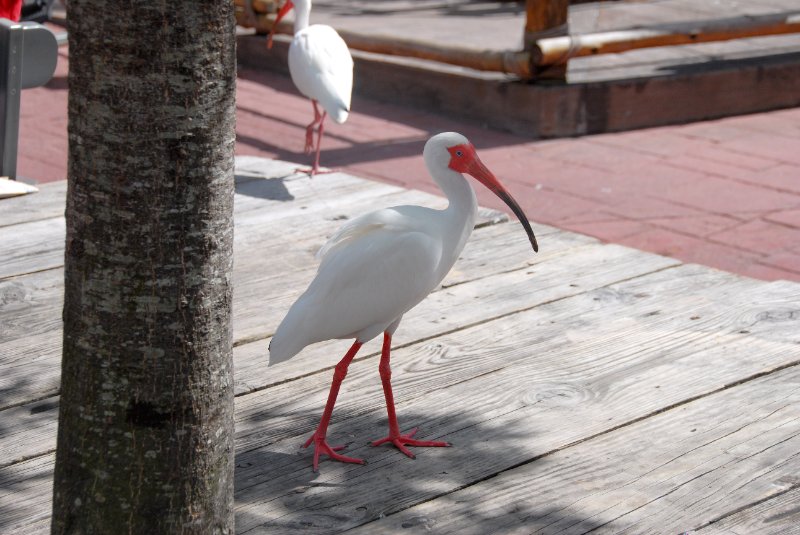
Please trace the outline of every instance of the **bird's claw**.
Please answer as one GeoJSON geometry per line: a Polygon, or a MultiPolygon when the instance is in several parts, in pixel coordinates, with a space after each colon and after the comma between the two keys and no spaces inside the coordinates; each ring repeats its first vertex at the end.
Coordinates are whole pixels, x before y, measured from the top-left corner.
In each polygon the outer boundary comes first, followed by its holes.
{"type": "Polygon", "coordinates": [[[384,438],[375,441],[371,443],[372,447],[377,446],[390,442],[409,458],[415,459],[415,455],[405,446],[424,447],[448,447],[452,444],[442,441],[429,441],[417,440],[412,438],[419,429],[415,428],[405,434],[391,434],[384,438]]]}
{"type": "Polygon", "coordinates": [[[342,462],[362,464],[366,464],[365,460],[339,454],[334,452],[344,449],[345,445],[337,446],[330,446],[325,439],[325,437],[318,437],[315,433],[306,441],[302,447],[307,448],[313,441],[314,445],[313,468],[314,473],[318,471],[319,459],[321,454],[327,455],[330,459],[342,462]]]}

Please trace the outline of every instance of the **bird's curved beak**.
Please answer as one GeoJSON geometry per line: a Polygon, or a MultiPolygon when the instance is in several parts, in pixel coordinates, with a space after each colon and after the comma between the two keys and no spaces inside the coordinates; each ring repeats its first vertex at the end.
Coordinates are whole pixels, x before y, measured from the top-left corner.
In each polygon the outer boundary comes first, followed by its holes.
{"type": "Polygon", "coordinates": [[[287,0],[280,9],[273,24],[268,36],[267,44],[267,48],[270,49],[272,48],[273,40],[273,36],[277,29],[277,25],[281,20],[294,6],[292,0],[287,0]]]}
{"type": "Polygon", "coordinates": [[[527,234],[534,251],[538,253],[538,244],[528,219],[518,204],[508,191],[502,184],[483,163],[476,154],[472,160],[466,165],[465,172],[475,178],[506,203],[522,224],[527,234]]]}

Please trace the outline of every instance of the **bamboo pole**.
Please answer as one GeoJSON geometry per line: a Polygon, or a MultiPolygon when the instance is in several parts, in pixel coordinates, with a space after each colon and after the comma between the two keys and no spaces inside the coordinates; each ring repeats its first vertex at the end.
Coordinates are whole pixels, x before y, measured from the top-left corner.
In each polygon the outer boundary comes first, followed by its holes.
{"type": "Polygon", "coordinates": [[[729,40],[733,39],[795,33],[800,33],[800,13],[788,15],[783,14],[754,17],[744,17],[706,22],[699,25],[695,23],[677,25],[661,28],[646,28],[547,38],[538,40],[532,50],[532,60],[535,65],[551,65],[564,64],[570,58],[599,54],[615,53],[644,48],[729,40]]]}
{"type": "Polygon", "coordinates": [[[445,46],[418,40],[405,39],[387,36],[373,35],[366,36],[352,32],[340,31],[340,34],[350,48],[373,53],[410,57],[444,63],[477,70],[499,72],[511,74],[527,79],[532,77],[530,58],[530,53],[519,51],[503,51],[479,50],[453,46],[445,46]]]}

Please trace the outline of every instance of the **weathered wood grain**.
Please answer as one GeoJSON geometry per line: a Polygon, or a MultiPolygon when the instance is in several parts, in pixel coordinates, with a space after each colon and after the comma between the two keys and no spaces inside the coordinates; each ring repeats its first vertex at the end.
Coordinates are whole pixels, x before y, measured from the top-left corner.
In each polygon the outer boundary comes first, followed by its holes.
{"type": "Polygon", "coordinates": [[[13,469],[0,468],[0,533],[16,535],[39,533],[49,533],[52,502],[52,486],[54,455],[50,455],[43,457],[39,457],[14,465],[13,469]]]}
{"type": "Polygon", "coordinates": [[[789,491],[779,492],[777,496],[759,502],[734,513],[723,517],[693,532],[697,535],[795,535],[800,534],[800,477],[786,476],[786,481],[794,481],[793,486],[789,491]]]}
{"type": "MultiPolygon", "coordinates": [[[[445,436],[457,446],[451,450],[426,450],[415,463],[388,449],[372,449],[360,444],[383,433],[383,406],[373,360],[353,363],[334,417],[332,439],[341,438],[345,426],[353,454],[366,456],[371,462],[366,468],[326,463],[317,477],[308,469],[308,452],[296,448],[315,425],[328,388],[328,374],[315,374],[237,399],[238,530],[263,529],[278,532],[305,527],[321,532],[335,532],[423,502],[567,446],[720,389],[759,373],[767,373],[796,359],[800,317],[791,313],[798,298],[798,285],[766,284],[686,265],[544,305],[395,352],[395,386],[402,425],[420,424],[427,435],[445,436]],[[665,288],[656,295],[647,292],[652,287],[665,288]]],[[[1,469],[12,479],[16,465],[1,469]]]]}
{"type": "Polygon", "coordinates": [[[63,265],[65,233],[65,221],[63,217],[56,217],[18,224],[4,227],[0,227],[0,257],[2,261],[0,265],[0,280],[10,277],[48,269],[63,265]]]}
{"type": "MultiPolygon", "coordinates": [[[[60,361],[63,270],[57,269],[0,281],[0,363],[3,373],[0,377],[0,408],[55,394],[58,387],[58,366],[60,361]]],[[[316,268],[311,248],[298,248],[284,251],[283,258],[294,259],[299,265],[304,257],[304,269],[279,269],[262,261],[245,256],[242,262],[235,261],[234,276],[234,335],[238,345],[252,338],[258,340],[268,337],[290,305],[311,279],[316,268]]],[[[465,269],[458,264],[455,273],[445,281],[452,285],[507,269],[516,269],[563,254],[573,247],[591,240],[576,239],[567,233],[556,232],[547,240],[548,252],[534,258],[523,242],[519,247],[506,247],[502,262],[492,262],[480,257],[481,241],[492,242],[488,249],[508,245],[511,240],[488,227],[479,229],[472,238],[477,245],[466,250],[465,269]]],[[[237,254],[246,256],[246,250],[237,249],[237,254]]],[[[275,244],[275,250],[286,246],[275,244]]]]}
{"type": "Polygon", "coordinates": [[[798,295],[784,301],[777,295],[757,297],[763,290],[745,284],[722,287],[715,302],[697,292],[713,290],[727,275],[706,276],[680,267],[683,277],[674,269],[549,304],[396,352],[395,383],[401,426],[420,425],[426,438],[445,438],[456,445],[456,450],[425,450],[413,464],[392,450],[376,451],[361,444],[383,432],[383,407],[373,362],[351,366],[331,432],[333,442],[347,430],[348,454],[366,457],[370,463],[365,470],[325,463],[320,475],[312,478],[307,471],[308,454],[295,449],[313,428],[327,390],[328,378],[313,376],[244,397],[238,406],[240,466],[237,481],[240,531],[256,528],[280,532],[304,526],[324,533],[340,531],[481,480],[536,457],[653,414],[694,397],[707,395],[733,382],[797,362],[797,320],[780,320],[780,340],[771,340],[772,318],[798,295]],[[691,294],[671,300],[672,314],[664,309],[659,297],[645,293],[654,283],[671,284],[676,293],[684,289],[691,294]],[[752,303],[738,310],[727,306],[731,298],[752,303]],[[753,335],[739,333],[748,325],[753,335]]]}
{"type": "MultiPolygon", "coordinates": [[[[782,492],[794,485],[800,472],[800,413],[795,409],[800,401],[800,367],[796,366],[669,410],[645,420],[536,459],[484,481],[362,526],[354,534],[408,533],[465,534],[507,533],[596,533],[667,534],[682,533],[711,520],[722,511],[731,511],[782,492]]],[[[785,532],[792,524],[790,512],[773,520],[772,533],[785,532]]],[[[743,533],[764,533],[758,528],[743,533]]]]}
{"type": "MultiPolygon", "coordinates": [[[[395,347],[403,347],[532,307],[678,264],[673,260],[652,255],[643,256],[637,251],[621,246],[592,244],[568,249],[570,255],[523,269],[486,276],[454,285],[434,293],[406,316],[395,338],[395,347]],[[571,272],[571,278],[564,280],[564,271],[571,272]]],[[[239,395],[330,368],[336,363],[341,342],[331,342],[315,345],[277,368],[266,367],[268,338],[235,347],[236,390],[239,395]]],[[[0,412],[7,424],[0,427],[0,446],[7,453],[0,466],[11,464],[29,456],[49,452],[54,446],[57,399],[52,397],[0,412]]],[[[378,348],[374,342],[363,351],[358,361],[377,354],[378,348]]],[[[268,317],[280,318],[281,310],[274,310],[268,317]]]]}
{"type": "MultiPolygon", "coordinates": [[[[800,365],[800,284],[750,280],[545,228],[541,255],[532,255],[516,222],[479,228],[445,284],[406,317],[395,337],[393,382],[401,427],[421,426],[421,437],[445,437],[456,445],[451,449],[420,449],[415,463],[390,448],[369,448],[366,442],[385,434],[385,410],[377,370],[377,343],[368,344],[352,365],[333,416],[330,440],[345,442],[349,453],[369,459],[367,467],[324,462],[318,475],[309,470],[310,451],[297,449],[316,425],[328,391],[331,369],[349,344],[345,341],[316,344],[281,366],[266,369],[266,349],[272,329],[315,270],[310,255],[349,213],[348,197],[372,210],[376,198],[419,203],[443,202],[421,193],[359,188],[359,178],[326,174],[348,193],[326,194],[330,183],[291,176],[293,163],[264,170],[257,159],[238,161],[236,303],[237,438],[237,532],[333,533],[354,527],[357,531],[528,532],[529,522],[541,522],[544,530],[655,532],[674,521],[701,531],[763,525],[764,518],[794,519],[788,500],[798,483],[798,377],[800,365]],[[468,508],[472,516],[451,519],[447,513],[468,508]]],[[[0,280],[0,404],[22,392],[14,407],[0,412],[0,533],[45,533],[49,528],[52,458],[60,336],[60,269],[0,280]]],[[[0,230],[37,223],[37,218],[3,226],[0,230]]],[[[495,213],[484,213],[483,223],[491,223],[495,213]]]]}
{"type": "MultiPolygon", "coordinates": [[[[397,196],[404,198],[408,195],[400,188],[379,184],[365,184],[357,179],[343,175],[339,175],[332,180],[332,186],[341,191],[341,195],[322,203],[313,201],[319,193],[309,187],[304,179],[282,182],[278,187],[268,180],[258,179],[246,181],[239,188],[249,188],[248,194],[237,194],[237,230],[246,238],[251,225],[264,226],[264,231],[292,236],[306,231],[303,225],[315,220],[313,214],[322,214],[321,219],[348,216],[347,211],[338,212],[342,205],[354,208],[349,215],[357,214],[370,208],[370,201],[392,203],[397,196]],[[286,192],[274,191],[281,186],[286,192]],[[285,202],[293,197],[298,202],[285,202]]],[[[65,235],[65,220],[60,216],[0,228],[0,258],[4,259],[0,266],[0,279],[62,266],[65,235]]],[[[424,194],[411,194],[416,198],[421,196],[431,200],[435,197],[424,194]]]]}
{"type": "MultiPolygon", "coordinates": [[[[277,314],[283,314],[316,270],[315,251],[342,222],[338,217],[349,218],[379,206],[407,203],[442,205],[442,200],[423,192],[404,191],[393,186],[373,185],[361,179],[341,175],[327,175],[329,187],[336,188],[337,194],[324,208],[304,210],[298,207],[281,209],[284,217],[276,219],[273,209],[261,209],[251,206],[237,216],[234,271],[234,334],[237,341],[265,338],[277,324],[277,314]],[[261,303],[271,304],[273,316],[263,310],[261,303]]],[[[61,320],[63,271],[58,268],[0,280],[0,352],[0,408],[54,394],[57,388],[61,341],[61,320]]],[[[45,255],[24,256],[24,262],[34,261],[39,265],[59,264],[63,255],[63,227],[62,235],[45,255]]],[[[546,228],[542,236],[559,235],[550,245],[551,251],[592,240],[576,239],[565,233],[546,228]]],[[[299,178],[291,181],[292,192],[298,193],[300,187],[305,188],[308,202],[313,205],[321,187],[309,185],[310,179],[299,178]]],[[[508,270],[513,268],[512,260],[536,258],[525,246],[524,235],[517,247],[507,251],[508,270]]],[[[506,219],[494,210],[481,209],[478,221],[482,226],[506,219]]],[[[503,269],[504,265],[488,263],[477,274],[503,269]]],[[[263,178],[248,181],[252,188],[265,187],[263,178]]],[[[5,228],[10,229],[58,221],[52,219],[5,228]]]]}
{"type": "Polygon", "coordinates": [[[0,200],[0,228],[11,225],[64,216],[67,181],[63,180],[37,186],[40,191],[34,194],[0,200]]]}

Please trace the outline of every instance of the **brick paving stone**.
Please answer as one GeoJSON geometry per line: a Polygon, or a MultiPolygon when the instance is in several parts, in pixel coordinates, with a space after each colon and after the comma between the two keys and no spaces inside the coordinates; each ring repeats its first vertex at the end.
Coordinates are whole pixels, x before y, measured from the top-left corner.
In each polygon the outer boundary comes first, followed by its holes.
{"type": "Polygon", "coordinates": [[[762,260],[762,264],[786,271],[788,271],[794,274],[794,280],[797,280],[797,276],[800,275],[800,247],[795,251],[783,251],[771,254],[762,260]]]}
{"type": "Polygon", "coordinates": [[[782,269],[774,265],[765,264],[757,262],[753,263],[737,266],[735,270],[727,269],[727,271],[733,271],[741,275],[768,281],[783,280],[792,280],[796,281],[800,280],[800,272],[782,269]]]}
{"type": "Polygon", "coordinates": [[[742,152],[734,147],[731,143],[740,143],[747,147],[747,141],[755,134],[751,134],[743,138],[738,138],[724,143],[698,143],[687,151],[688,155],[694,156],[726,164],[739,166],[756,171],[761,171],[778,165],[781,162],[774,159],[756,155],[749,151],[742,152]]]}
{"type": "Polygon", "coordinates": [[[800,140],[796,137],[785,135],[782,131],[766,132],[755,132],[746,138],[740,138],[727,141],[719,145],[724,149],[732,152],[750,155],[780,163],[788,163],[800,166],[800,140]]]}
{"type": "Polygon", "coordinates": [[[655,226],[671,230],[696,237],[703,238],[712,234],[741,224],[741,221],[732,217],[723,215],[707,214],[694,216],[684,216],[652,219],[648,222],[655,226]]]}
{"type": "Polygon", "coordinates": [[[741,175],[741,179],[756,185],[772,188],[777,190],[800,194],[800,165],[786,164],[782,164],[760,171],[749,171],[741,175]]]}
{"type": "MultiPolygon", "coordinates": [[[[766,215],[765,218],[769,221],[800,229],[800,209],[795,210],[788,210],[776,212],[766,215]]],[[[800,247],[800,242],[798,242],[798,247],[800,247]]]]}
{"type": "Polygon", "coordinates": [[[800,228],[793,228],[760,219],[756,219],[728,229],[709,235],[708,238],[713,241],[744,249],[764,255],[768,255],[772,252],[780,252],[796,244],[800,244],[800,228]]]}
{"type": "Polygon", "coordinates": [[[659,195],[662,199],[718,214],[727,214],[736,216],[737,212],[752,211],[762,211],[766,212],[781,209],[792,209],[800,206],[800,196],[706,175],[703,179],[664,189],[659,195]]]}
{"type": "Polygon", "coordinates": [[[621,147],[629,151],[646,154],[660,158],[669,158],[679,155],[697,147],[697,141],[687,136],[680,135],[680,127],[668,126],[622,133],[602,135],[597,138],[597,142],[602,145],[611,145],[621,147]]]}
{"type": "Polygon", "coordinates": [[[579,222],[571,221],[565,224],[565,229],[588,235],[599,239],[605,242],[619,242],[631,236],[643,233],[649,230],[653,230],[652,226],[637,220],[618,219],[614,220],[602,221],[579,222]]]}

